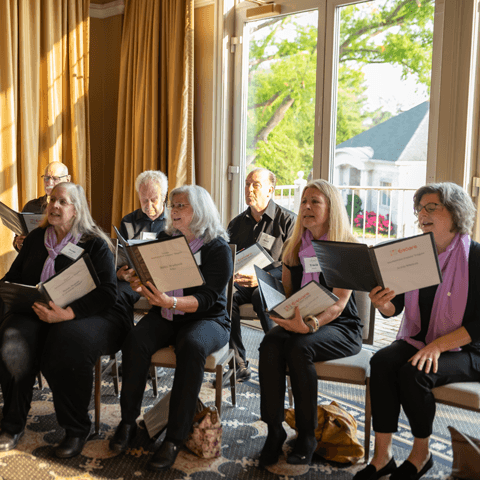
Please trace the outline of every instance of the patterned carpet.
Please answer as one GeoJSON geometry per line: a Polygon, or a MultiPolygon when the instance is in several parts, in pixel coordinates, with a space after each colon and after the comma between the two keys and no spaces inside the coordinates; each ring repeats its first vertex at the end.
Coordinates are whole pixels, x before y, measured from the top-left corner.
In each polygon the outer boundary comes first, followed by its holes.
{"type": "MultiPolygon", "coordinates": [[[[25,434],[16,450],[0,454],[0,480],[77,480],[100,479],[122,480],[149,479],[190,480],[249,479],[272,480],[306,479],[349,480],[362,465],[344,465],[328,463],[318,456],[311,467],[287,465],[284,458],[276,465],[266,470],[258,469],[257,459],[266,437],[266,427],[259,417],[258,349],[263,333],[243,326],[244,337],[253,373],[251,381],[237,387],[237,408],[232,408],[229,388],[224,390],[222,457],[214,460],[201,460],[185,448],[181,451],[174,466],[170,471],[160,474],[147,471],[146,466],[154,448],[145,429],[140,428],[131,449],[120,456],[112,455],[108,448],[108,441],[120,419],[119,402],[113,391],[113,385],[109,376],[105,377],[102,388],[101,435],[92,438],[85,446],[81,455],[73,459],[61,460],[53,456],[53,448],[61,439],[63,434],[57,423],[53,408],[51,393],[47,385],[42,391],[36,390],[25,434]]],[[[480,416],[439,405],[432,444],[434,452],[435,466],[423,479],[450,479],[451,457],[450,439],[446,426],[451,425],[464,432],[477,436],[480,429],[480,416]]],[[[322,382],[319,385],[319,403],[329,404],[334,399],[355,416],[359,427],[359,438],[363,443],[363,405],[364,391],[358,387],[322,382]]],[[[394,454],[399,463],[406,458],[412,438],[406,422],[402,419],[402,427],[395,437],[394,454]]],[[[213,374],[206,374],[201,393],[202,401],[214,404],[213,374]]],[[[161,395],[167,392],[172,382],[173,370],[164,370],[159,378],[161,395]]],[[[144,396],[144,411],[156,403],[149,383],[144,396]]],[[[288,438],[283,451],[289,450],[295,436],[294,431],[288,428],[288,438]]],[[[91,409],[92,419],[94,414],[92,402],[91,409]]]]}

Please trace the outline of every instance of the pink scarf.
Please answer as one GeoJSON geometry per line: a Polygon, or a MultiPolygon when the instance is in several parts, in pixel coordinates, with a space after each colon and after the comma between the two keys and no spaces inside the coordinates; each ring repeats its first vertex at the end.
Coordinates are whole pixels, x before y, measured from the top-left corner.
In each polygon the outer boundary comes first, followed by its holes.
{"type": "MultiPolygon", "coordinates": [[[[319,282],[320,272],[306,273],[305,258],[309,258],[316,257],[315,251],[312,243],[313,235],[307,228],[302,235],[301,247],[298,255],[301,263],[303,267],[303,272],[301,286],[302,287],[308,283],[313,280],[319,282]]],[[[328,240],[328,233],[324,235],[318,240],[328,240]]]]}
{"type": "MultiPolygon", "coordinates": [[[[442,336],[452,332],[461,327],[468,297],[468,291],[469,269],[468,264],[471,238],[466,234],[462,235],[457,234],[445,252],[441,253],[438,257],[443,278],[443,282],[438,287],[434,299],[426,340],[427,344],[442,336]]],[[[403,340],[419,349],[423,348],[426,344],[412,338],[420,332],[421,326],[419,303],[419,289],[405,293],[405,311],[399,331],[396,338],[403,340]]],[[[462,350],[458,348],[453,351],[462,350]]]]}
{"type": "Polygon", "coordinates": [[[44,244],[47,250],[49,256],[46,260],[41,274],[40,281],[44,282],[56,274],[55,267],[55,259],[64,247],[70,242],[76,245],[83,234],[78,234],[74,237],[70,231],[59,244],[57,243],[57,239],[54,228],[53,226],[48,226],[45,232],[44,239],[44,244]]]}
{"type": "MultiPolygon", "coordinates": [[[[173,321],[173,315],[184,315],[183,311],[176,310],[172,311],[171,309],[163,308],[162,307],[161,312],[162,317],[168,320],[173,321]]],[[[195,238],[188,244],[193,254],[195,254],[202,247],[204,243],[202,238],[195,238]]],[[[177,297],[183,297],[183,289],[179,289],[173,291],[165,292],[166,295],[177,297]]]]}

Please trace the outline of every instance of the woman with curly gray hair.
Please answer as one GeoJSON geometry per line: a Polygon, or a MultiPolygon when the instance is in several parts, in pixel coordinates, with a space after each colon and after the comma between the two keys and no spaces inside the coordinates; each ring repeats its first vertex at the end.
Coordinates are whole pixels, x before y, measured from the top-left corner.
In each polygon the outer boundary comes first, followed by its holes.
{"type": "Polygon", "coordinates": [[[166,437],[161,447],[149,462],[149,469],[156,471],[166,470],[172,466],[184,441],[187,437],[193,421],[197,399],[203,379],[206,357],[228,344],[230,333],[230,319],[227,312],[226,286],[233,273],[233,264],[231,250],[227,242],[228,236],[221,224],[219,214],[208,192],[200,186],[189,185],[174,189],[170,194],[169,217],[164,236],[184,235],[196,259],[205,281],[204,285],[167,292],[162,292],[149,282],[144,286],[136,276],[131,282],[132,289],[146,297],[152,307],[149,313],[141,319],[128,336],[122,348],[123,360],[123,376],[121,402],[122,419],[110,443],[110,447],[116,454],[127,450],[135,436],[137,427],[136,421],[139,416],[152,354],[161,348],[174,344],[177,362],[169,407],[166,437]]]}
{"type": "Polygon", "coordinates": [[[480,306],[480,244],[471,240],[470,235],[474,222],[475,208],[471,199],[463,189],[454,183],[437,183],[424,186],[417,190],[414,196],[414,209],[421,231],[433,233],[443,280],[441,284],[412,291],[396,296],[394,291],[376,286],[369,294],[373,304],[384,317],[396,316],[404,310],[404,316],[395,342],[376,353],[371,360],[371,381],[370,385],[373,425],[375,432],[375,451],[371,464],[355,475],[354,480],[374,480],[391,473],[390,480],[420,479],[434,464],[429,449],[429,440],[435,415],[435,401],[432,388],[456,382],[480,381],[480,319],[478,313],[480,306]],[[397,468],[392,455],[392,435],[396,432],[401,406],[408,418],[414,438],[413,446],[407,460],[397,468]]]}

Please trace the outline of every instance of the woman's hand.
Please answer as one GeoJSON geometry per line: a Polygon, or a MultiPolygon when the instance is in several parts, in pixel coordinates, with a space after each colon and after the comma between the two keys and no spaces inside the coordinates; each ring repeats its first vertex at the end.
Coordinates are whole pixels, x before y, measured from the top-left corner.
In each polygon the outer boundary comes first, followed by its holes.
{"type": "Polygon", "coordinates": [[[304,322],[302,317],[301,317],[299,308],[295,306],[295,316],[291,319],[283,319],[278,317],[270,316],[271,319],[286,330],[296,333],[306,334],[310,332],[309,328],[304,322]]]}
{"type": "Polygon", "coordinates": [[[66,309],[62,308],[57,305],[51,300],[48,307],[44,304],[37,302],[34,303],[32,307],[34,311],[40,319],[46,323],[58,323],[74,319],[75,315],[71,307],[67,307],[66,309]]]}
{"type": "Polygon", "coordinates": [[[116,272],[117,278],[124,281],[130,282],[131,279],[135,276],[135,272],[134,269],[129,269],[128,265],[124,265],[116,272]]]}
{"type": "Polygon", "coordinates": [[[424,370],[425,373],[437,373],[438,369],[438,360],[441,354],[442,353],[440,349],[435,343],[432,343],[427,345],[416,353],[416,354],[409,359],[412,365],[412,366],[416,366],[419,371],[424,370]]]}
{"type": "Polygon", "coordinates": [[[158,290],[151,282],[147,282],[147,285],[140,284],[139,291],[148,301],[152,305],[164,308],[172,308],[174,302],[173,298],[158,290]]]}
{"type": "Polygon", "coordinates": [[[369,297],[374,307],[382,313],[387,316],[392,316],[396,308],[391,304],[391,300],[395,297],[395,292],[387,288],[382,288],[381,286],[377,286],[369,293],[369,297]]]}
{"type": "Polygon", "coordinates": [[[239,284],[240,286],[253,288],[258,286],[256,275],[238,274],[237,272],[234,277],[235,282],[239,284]]]}

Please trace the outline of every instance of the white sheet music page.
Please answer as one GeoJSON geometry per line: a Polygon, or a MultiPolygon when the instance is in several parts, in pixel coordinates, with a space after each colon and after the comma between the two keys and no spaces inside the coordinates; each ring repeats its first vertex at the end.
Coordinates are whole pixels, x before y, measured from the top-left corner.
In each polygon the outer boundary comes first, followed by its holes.
{"type": "Polygon", "coordinates": [[[255,265],[262,269],[272,263],[273,259],[269,256],[266,253],[256,242],[255,244],[236,254],[235,263],[236,269],[236,273],[247,275],[255,275],[254,267],[255,265]]]}

